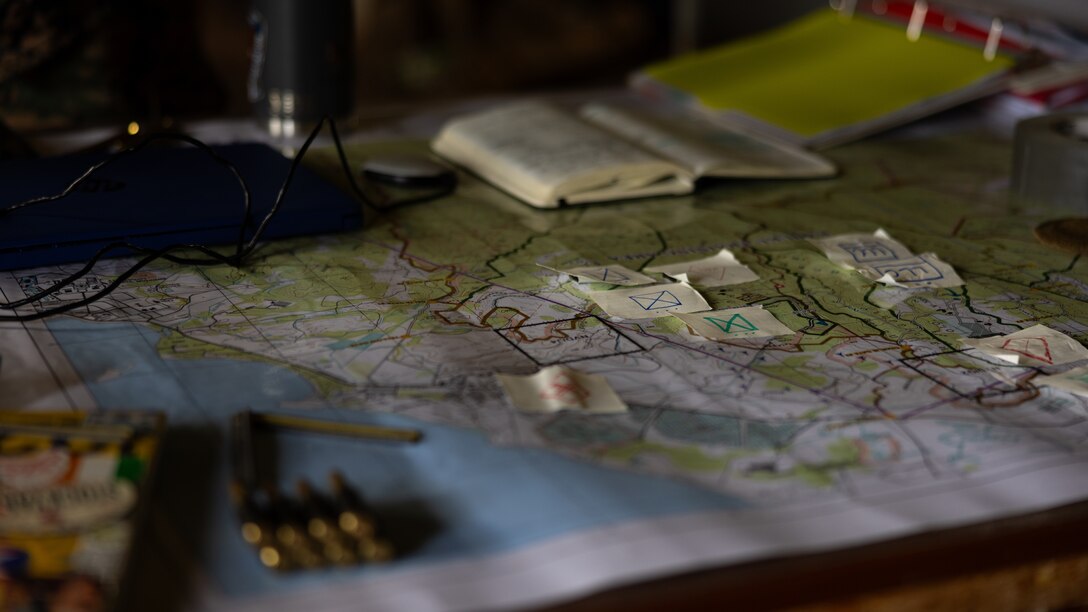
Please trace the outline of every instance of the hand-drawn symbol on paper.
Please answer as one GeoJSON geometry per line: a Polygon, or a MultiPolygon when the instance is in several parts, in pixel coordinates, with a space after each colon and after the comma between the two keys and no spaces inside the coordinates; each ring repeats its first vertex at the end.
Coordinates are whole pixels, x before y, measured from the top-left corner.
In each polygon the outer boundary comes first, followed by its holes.
{"type": "Polygon", "coordinates": [[[586,401],[591,394],[590,390],[577,381],[568,372],[560,372],[555,375],[539,393],[540,398],[545,401],[554,400],[565,405],[585,407],[586,401]]]}
{"type": "Polygon", "coordinates": [[[852,256],[857,263],[870,263],[874,262],[896,260],[898,257],[894,250],[885,244],[879,241],[859,241],[855,242],[844,242],[837,245],[852,256]]]}
{"type": "Polygon", "coordinates": [[[879,274],[889,274],[894,280],[902,282],[924,282],[941,280],[945,277],[942,272],[931,263],[919,257],[913,259],[898,261],[893,265],[873,266],[879,274]]]}
{"type": "Polygon", "coordinates": [[[600,271],[584,272],[587,276],[593,276],[604,282],[608,282],[621,283],[630,280],[630,277],[623,273],[609,268],[602,268],[600,271]]]}
{"type": "Polygon", "coordinates": [[[1035,360],[1049,364],[1053,364],[1053,360],[1047,339],[1042,337],[1023,337],[1019,338],[1011,338],[1007,340],[1002,344],[1001,348],[1030,358],[1035,360]]]}
{"type": "Polygon", "coordinates": [[[630,296],[628,297],[646,311],[659,310],[681,306],[682,304],[681,300],[668,290],[663,290],[650,293],[630,296]]]}
{"type": "Polygon", "coordinates": [[[760,329],[740,314],[734,314],[728,320],[724,320],[713,317],[704,317],[704,320],[714,325],[724,333],[735,333],[739,331],[757,331],[760,329]]]}

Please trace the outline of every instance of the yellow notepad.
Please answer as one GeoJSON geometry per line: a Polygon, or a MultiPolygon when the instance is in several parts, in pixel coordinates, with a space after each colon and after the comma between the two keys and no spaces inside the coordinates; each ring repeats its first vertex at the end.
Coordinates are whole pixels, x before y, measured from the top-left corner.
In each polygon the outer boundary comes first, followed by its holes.
{"type": "Polygon", "coordinates": [[[929,33],[916,41],[908,40],[903,27],[858,15],[849,20],[828,9],[818,11],[770,32],[647,67],[633,78],[634,87],[672,97],[686,98],[701,109],[741,117],[775,128],[768,131],[790,140],[816,146],[840,142],[908,121],[998,90],[1014,60],[1003,55],[987,62],[980,49],[929,33]]]}

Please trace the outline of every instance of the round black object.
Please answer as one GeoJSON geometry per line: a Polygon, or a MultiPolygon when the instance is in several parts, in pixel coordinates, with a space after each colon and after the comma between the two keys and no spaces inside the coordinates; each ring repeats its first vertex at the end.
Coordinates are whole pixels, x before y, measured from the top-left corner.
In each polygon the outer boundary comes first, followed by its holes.
{"type": "Polygon", "coordinates": [[[456,174],[449,168],[424,155],[400,154],[387,154],[368,159],[361,167],[364,177],[378,182],[407,187],[447,187],[456,181],[456,174]]]}

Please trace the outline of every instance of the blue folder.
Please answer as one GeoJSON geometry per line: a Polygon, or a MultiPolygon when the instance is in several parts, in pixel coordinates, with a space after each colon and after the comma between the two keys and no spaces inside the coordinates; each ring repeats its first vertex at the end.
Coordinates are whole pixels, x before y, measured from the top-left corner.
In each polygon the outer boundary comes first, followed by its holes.
{"type": "MultiPolygon", "coordinates": [[[[66,198],[0,214],[0,271],[85,261],[105,245],[122,240],[150,249],[176,244],[229,245],[237,241],[243,218],[243,193],[233,174],[203,151],[190,147],[150,147],[121,157],[100,170],[66,198]]],[[[280,209],[262,235],[262,239],[352,230],[362,225],[362,211],[359,202],[304,167],[300,165],[280,209]]],[[[0,209],[33,197],[58,194],[92,165],[105,158],[104,154],[89,154],[0,163],[0,209]]],[[[245,236],[252,236],[259,222],[271,208],[291,161],[264,144],[239,144],[213,147],[217,153],[234,164],[250,189],[252,209],[245,236]]],[[[110,256],[132,256],[132,251],[121,249],[111,252],[110,256]]]]}

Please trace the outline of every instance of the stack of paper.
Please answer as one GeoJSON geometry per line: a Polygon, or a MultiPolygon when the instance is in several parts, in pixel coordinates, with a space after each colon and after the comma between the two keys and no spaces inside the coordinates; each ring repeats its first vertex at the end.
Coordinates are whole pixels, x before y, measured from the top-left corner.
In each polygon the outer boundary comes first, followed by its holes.
{"type": "Polygon", "coordinates": [[[823,147],[850,141],[1003,89],[1013,60],[1000,55],[988,62],[980,49],[939,36],[925,35],[914,41],[908,40],[902,26],[859,15],[847,20],[828,8],[767,33],[647,67],[632,77],[631,86],[641,92],[661,99],[680,100],[723,121],[808,146],[823,147]]]}

